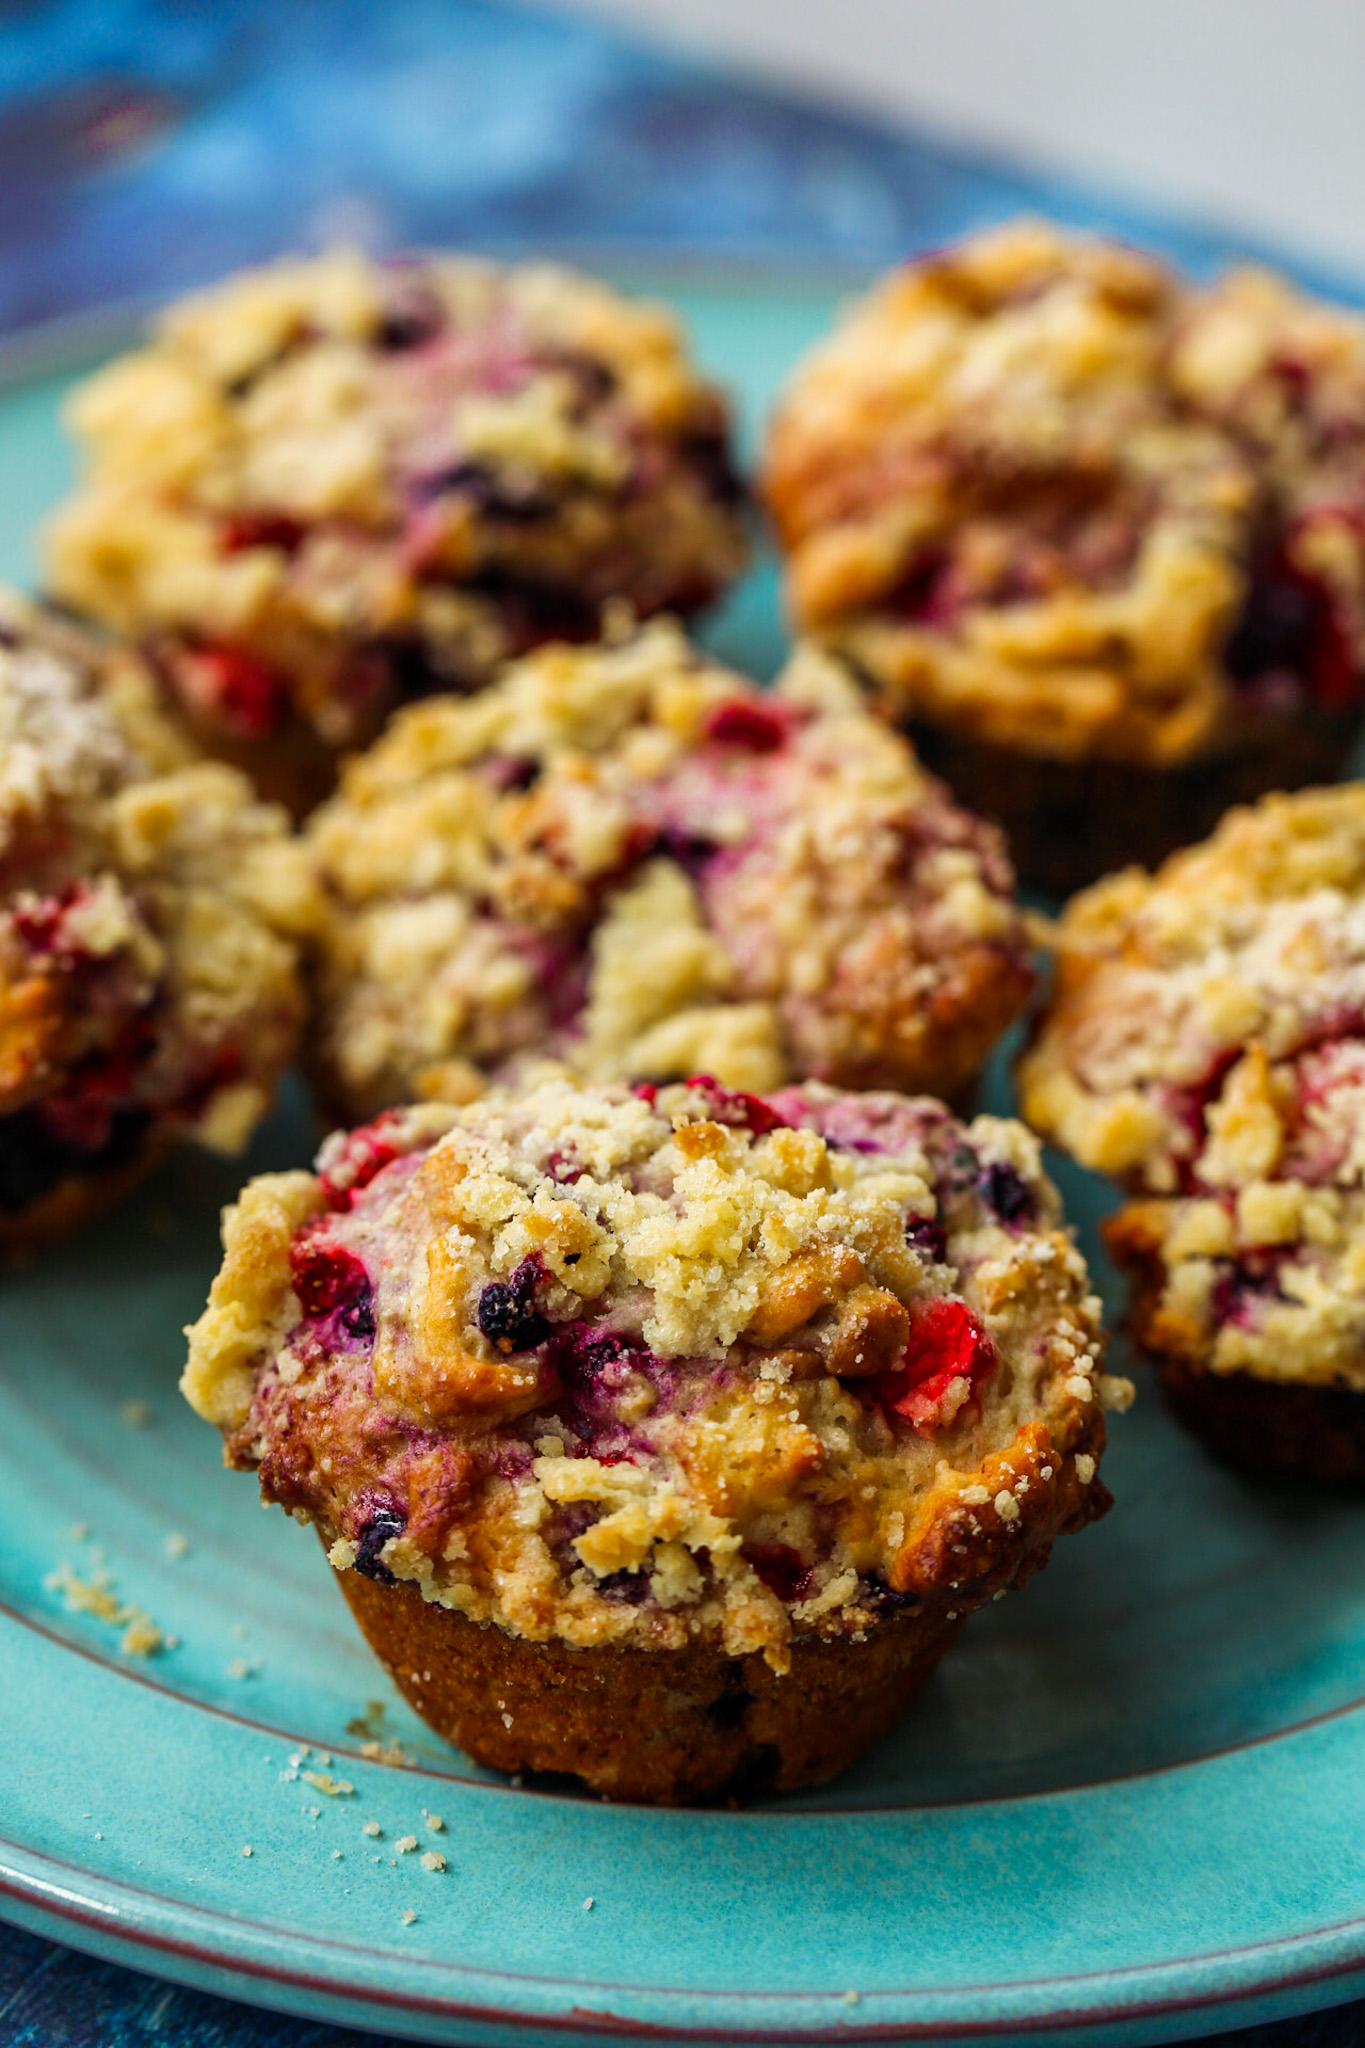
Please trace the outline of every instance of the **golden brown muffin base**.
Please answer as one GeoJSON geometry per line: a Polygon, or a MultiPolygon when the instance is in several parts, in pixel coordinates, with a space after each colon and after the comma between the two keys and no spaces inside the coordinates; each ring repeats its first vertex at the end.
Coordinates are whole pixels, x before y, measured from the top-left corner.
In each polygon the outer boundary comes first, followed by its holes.
{"type": "Polygon", "coordinates": [[[1349,1390],[1265,1381],[1248,1374],[1213,1375],[1176,1358],[1153,1359],[1168,1403],[1176,1417],[1219,1459],[1242,1470],[1357,1486],[1365,1483],[1365,1394],[1349,1390]]]}
{"type": "Polygon", "coordinates": [[[1020,752],[922,720],[910,720],[907,728],[925,764],[948,783],[960,801],[1003,826],[1020,883],[1043,893],[1061,898],[1132,862],[1154,868],[1174,850],[1207,837],[1231,805],[1249,803],[1272,791],[1334,781],[1343,770],[1361,725],[1361,713],[1351,710],[1285,721],[1228,751],[1163,768],[1098,759],[1072,761],[1020,752]]]}
{"type": "Polygon", "coordinates": [[[672,1805],[815,1785],[834,1777],[887,1733],[932,1672],[962,1623],[939,1607],[878,1621],[861,1642],[807,1636],[792,1641],[790,1672],[778,1677],[757,1653],[735,1659],[711,1642],[670,1650],[606,1647],[579,1649],[558,1640],[533,1642],[425,1600],[411,1584],[384,1585],[349,1569],[336,1575],[360,1630],[414,1710],[436,1731],[480,1763],[502,1771],[568,1774],[608,1798],[672,1805]]]}

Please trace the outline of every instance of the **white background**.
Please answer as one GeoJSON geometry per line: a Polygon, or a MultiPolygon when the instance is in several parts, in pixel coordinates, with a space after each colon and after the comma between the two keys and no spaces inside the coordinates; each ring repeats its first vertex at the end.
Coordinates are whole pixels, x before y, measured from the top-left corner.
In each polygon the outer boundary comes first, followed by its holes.
{"type": "Polygon", "coordinates": [[[1118,192],[1149,197],[1285,242],[1365,276],[1365,0],[584,0],[589,7],[630,27],[745,60],[747,68],[875,110],[917,117],[958,138],[1005,145],[1039,163],[1096,174],[1118,192]]]}

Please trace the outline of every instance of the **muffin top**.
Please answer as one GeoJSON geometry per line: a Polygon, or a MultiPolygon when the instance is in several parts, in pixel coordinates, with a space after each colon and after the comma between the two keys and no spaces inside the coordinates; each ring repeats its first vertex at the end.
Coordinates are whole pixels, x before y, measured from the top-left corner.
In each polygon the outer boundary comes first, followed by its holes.
{"type": "Polygon", "coordinates": [[[86,456],[87,480],[49,528],[52,585],[65,600],[153,643],[182,698],[212,727],[259,739],[294,709],[332,746],[352,741],[383,692],[479,683],[498,660],[556,629],[590,630],[603,599],[623,595],[642,611],[701,603],[737,573],[745,557],[722,398],[692,370],[678,326],[663,309],[626,300],[591,280],[547,265],[504,267],[451,255],[382,264],[345,252],[244,273],[165,312],[147,349],[118,360],[78,389],[68,415],[86,456]]]}
{"type": "Polygon", "coordinates": [[[703,1082],[632,1090],[551,1081],[466,1105],[422,1104],[326,1142],[316,1171],[259,1178],[225,1217],[226,1259],[192,1338],[184,1392],[225,1433],[229,1463],[258,1467],[264,1495],[317,1524],[338,1567],[417,1581],[428,1596],[529,1638],[674,1647],[704,1633],[736,1655],[760,1648],[781,1669],[792,1631],[858,1635],[879,1616],[928,1599],[963,1610],[1028,1574],[1060,1529],[1080,1526],[1108,1501],[1095,1479],[1104,1404],[1127,1390],[1100,1377],[1100,1311],[1027,1131],[989,1116],[963,1127],[938,1103],[805,1085],[764,1100],[703,1082]]]}
{"type": "Polygon", "coordinates": [[[1153,874],[1132,868],[1076,896],[1055,930],[1059,957],[1055,994],[1019,1069],[1021,1107],[1031,1123],[1085,1163],[1154,1193],[1243,1187],[1272,1177],[1317,1182],[1356,1176],[1344,1127],[1348,1097],[1331,1077],[1350,1068],[1365,1031],[1365,784],[1266,797],[1257,807],[1232,811],[1209,841],[1175,855],[1153,874]]]}
{"type": "Polygon", "coordinates": [[[954,1088],[975,1072],[1031,985],[1026,935],[999,833],[955,806],[900,738],[863,710],[856,688],[821,656],[799,657],[773,697],[695,652],[675,627],[660,622],[617,644],[541,650],[476,699],[434,699],[400,713],[378,745],[346,767],[340,795],[315,815],[307,835],[328,906],[322,937],[318,1050],[331,1098],[357,1116],[421,1092],[459,1092],[470,1066],[503,1073],[537,1055],[562,1059],[586,1079],[673,1079],[703,1070],[732,1086],[762,1090],[804,1073],[853,1085],[954,1088]]]}
{"type": "Polygon", "coordinates": [[[313,914],[308,870],[281,814],[256,803],[244,777],[195,759],[156,711],[154,684],[135,656],[99,646],[11,593],[0,593],[0,1221],[46,1191],[43,1180],[102,1154],[116,1119],[154,1120],[231,1147],[245,1139],[292,1047],[303,1003],[296,973],[296,936],[313,914]]]}
{"type": "Polygon", "coordinates": [[[1110,1227],[1112,1249],[1145,1279],[1144,1333],[1154,1347],[1215,1371],[1365,1388],[1365,784],[1270,798],[1229,815],[1211,839],[1170,859],[1154,876],[1132,869],[1077,896],[1060,923],[1057,990],[1019,1070],[1021,1108],[1032,1124],[1088,1164],[1118,1176],[1138,1195],[1110,1227]]]}
{"type": "Polygon", "coordinates": [[[1246,270],[1197,290],[1136,250],[1022,221],[904,267],[886,279],[796,373],[771,427],[764,487],[789,556],[789,597],[798,622],[843,647],[910,709],[1024,751],[1166,764],[1229,741],[1250,723],[1310,704],[1328,710],[1359,701],[1365,664],[1365,320],[1306,298],[1274,275],[1246,270]]]}

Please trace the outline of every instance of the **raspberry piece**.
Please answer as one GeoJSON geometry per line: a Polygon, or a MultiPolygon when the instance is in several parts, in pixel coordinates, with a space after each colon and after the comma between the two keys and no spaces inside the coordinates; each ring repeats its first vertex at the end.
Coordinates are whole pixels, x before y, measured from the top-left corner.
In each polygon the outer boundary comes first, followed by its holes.
{"type": "Polygon", "coordinates": [[[885,1409],[909,1422],[920,1435],[931,1436],[939,1425],[941,1404],[955,1378],[966,1378],[971,1384],[973,1397],[996,1365],[996,1352],[989,1334],[966,1304],[952,1297],[931,1300],[912,1312],[910,1337],[901,1365],[874,1381],[875,1394],[885,1409]]]}
{"type": "Polygon", "coordinates": [[[343,1211],[352,1207],[359,1192],[399,1155],[397,1147],[381,1134],[385,1126],[393,1121],[393,1111],[384,1111],[372,1124],[350,1132],[340,1157],[320,1179],[321,1188],[330,1208],[343,1211]]]}
{"type": "Polygon", "coordinates": [[[717,707],[706,722],[705,737],[714,743],[762,754],[779,751],[786,743],[789,721],[775,708],[743,698],[737,698],[717,707]]]}
{"type": "Polygon", "coordinates": [[[265,662],[241,649],[223,645],[184,650],[175,663],[176,678],[191,709],[229,731],[245,737],[258,738],[267,735],[280,723],[285,704],[285,691],[281,680],[265,662]]]}
{"type": "Polygon", "coordinates": [[[225,555],[231,555],[254,548],[272,548],[290,555],[296,552],[304,537],[304,527],[300,521],[285,514],[258,513],[240,515],[226,519],[220,531],[220,548],[225,555]]]}
{"type": "Polygon", "coordinates": [[[307,1316],[318,1318],[368,1302],[372,1291],[365,1268],[359,1259],[344,1247],[305,1238],[291,1246],[291,1275],[294,1289],[307,1316]]]}
{"type": "Polygon", "coordinates": [[[760,1579],[780,1600],[789,1604],[804,1598],[810,1588],[812,1574],[799,1553],[792,1546],[779,1544],[767,1546],[744,1545],[741,1553],[760,1579]]]}
{"type": "Polygon", "coordinates": [[[722,1088],[710,1074],[689,1077],[686,1085],[706,1098],[707,1114],[713,1121],[748,1130],[756,1136],[765,1135],[775,1129],[785,1127],[785,1121],[765,1099],[752,1094],[722,1088]]]}
{"type": "Polygon", "coordinates": [[[89,898],[91,893],[88,884],[72,882],[56,895],[44,898],[21,899],[12,912],[11,922],[16,935],[35,953],[54,953],[69,961],[84,956],[85,949],[72,945],[64,926],[69,911],[89,898]]]}

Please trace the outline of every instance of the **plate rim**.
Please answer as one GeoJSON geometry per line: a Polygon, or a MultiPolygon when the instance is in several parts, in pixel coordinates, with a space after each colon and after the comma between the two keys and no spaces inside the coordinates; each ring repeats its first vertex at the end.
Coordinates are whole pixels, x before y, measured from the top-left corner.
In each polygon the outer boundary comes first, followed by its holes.
{"type": "Polygon", "coordinates": [[[287,1937],[319,1958],[317,1971],[295,1969],[258,1954],[250,1960],[153,1926],[157,1914],[279,1939],[284,1930],[157,1894],[115,1879],[99,1879],[93,1888],[105,1896],[82,1899],[62,1876],[92,1884],[89,1871],[0,1837],[0,1897],[25,1906],[40,1921],[56,1921],[71,1945],[100,1955],[114,1948],[133,1968],[148,1969],[148,1954],[226,1977],[239,2000],[272,2008],[308,2012],[308,2005],[271,2001],[270,1989],[324,1998],[366,2026],[375,2013],[517,2029],[530,2038],[601,2040],[616,2037],[771,2048],[783,2041],[807,2048],[834,2041],[983,2043],[1023,2036],[1079,2042],[1140,2038],[1147,2023],[1198,2016],[1210,2022],[1200,2033],[1350,2002],[1358,1990],[1348,1979],[1365,1976],[1365,1911],[1331,1926],[1167,1962],[971,1986],[861,1992],[856,2007],[834,1990],[783,1991],[644,1987],[473,1967],[437,1958],[407,1959],[408,1971],[457,1976],[478,1984],[531,1984],[562,1997],[543,2010],[488,2003],[342,1976],[321,1966],[325,1956],[389,1959],[393,1952],[294,1931],[287,1937]],[[1132,1985],[1147,1979],[1172,1980],[1168,1990],[1146,1998],[1097,2001],[1046,2013],[1016,2011],[859,2021],[857,2007],[928,1998],[1002,2000],[1019,1993],[1087,1985],[1132,1985]],[[578,2003],[579,1997],[641,1995],[668,2004],[798,2004],[832,2012],[829,2024],[740,2026],[719,2016],[700,2025],[625,2015],[578,2003]],[[1324,1942],[1330,1953],[1301,1968],[1264,1973],[1235,1985],[1199,1984],[1198,1979],[1271,1953],[1287,1958],[1324,1942]],[[1312,1995],[1327,1984],[1341,1993],[1325,2000],[1312,1995]]]}

